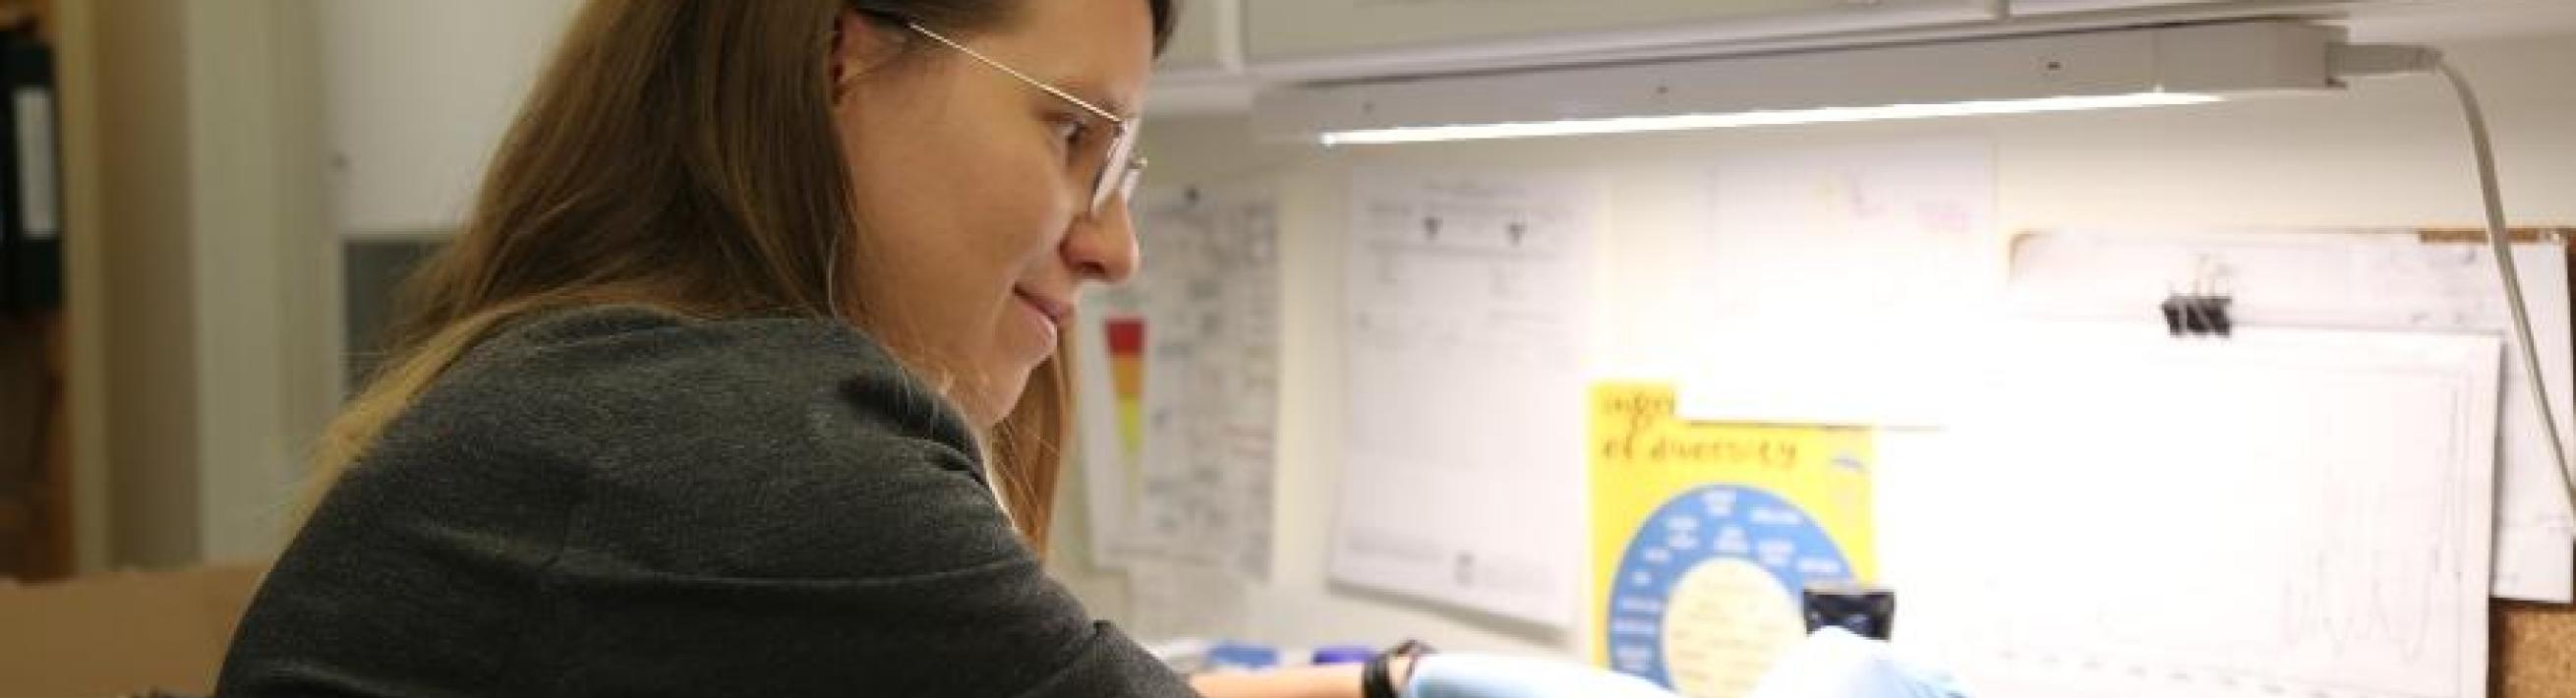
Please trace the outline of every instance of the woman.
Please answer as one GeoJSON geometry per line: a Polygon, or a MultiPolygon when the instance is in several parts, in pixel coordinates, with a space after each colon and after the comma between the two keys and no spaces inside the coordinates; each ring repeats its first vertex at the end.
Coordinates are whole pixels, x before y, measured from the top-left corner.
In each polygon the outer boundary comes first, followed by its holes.
{"type": "Polygon", "coordinates": [[[1131,149],[1152,58],[1173,26],[1172,0],[594,0],[581,12],[496,158],[465,231],[413,281],[411,320],[389,365],[332,426],[317,460],[330,487],[255,599],[226,660],[218,695],[512,696],[681,695],[1489,697],[1663,695],[1635,680],[1563,664],[1465,656],[1386,657],[1365,667],[1182,679],[1083,609],[1040,570],[1066,418],[1066,375],[1054,357],[1080,285],[1124,281],[1139,264],[1124,200],[1143,164],[1131,149]]]}

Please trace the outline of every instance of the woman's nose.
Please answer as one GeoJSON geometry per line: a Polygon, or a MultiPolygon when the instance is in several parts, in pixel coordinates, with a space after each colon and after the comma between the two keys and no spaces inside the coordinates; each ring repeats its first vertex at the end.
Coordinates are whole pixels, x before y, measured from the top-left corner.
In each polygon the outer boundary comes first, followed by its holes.
{"type": "Polygon", "coordinates": [[[1110,284],[1124,283],[1137,272],[1140,260],[1132,217],[1126,197],[1122,195],[1105,202],[1096,213],[1078,218],[1062,244],[1062,253],[1078,278],[1110,284]]]}

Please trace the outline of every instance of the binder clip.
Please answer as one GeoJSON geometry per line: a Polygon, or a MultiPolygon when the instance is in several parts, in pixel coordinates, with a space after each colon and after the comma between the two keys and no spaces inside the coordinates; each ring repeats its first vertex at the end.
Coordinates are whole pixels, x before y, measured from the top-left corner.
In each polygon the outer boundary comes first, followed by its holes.
{"type": "Polygon", "coordinates": [[[2232,334],[2233,322],[2228,312],[2233,298],[2217,291],[2226,271],[2214,260],[2204,257],[2198,261],[2192,293],[2170,293],[2160,308],[2170,335],[2177,337],[2226,337],[2232,334]]]}
{"type": "Polygon", "coordinates": [[[2228,307],[2233,300],[2224,296],[2185,294],[2173,294],[2161,304],[2161,311],[2170,335],[2177,337],[2208,336],[2227,337],[2232,333],[2232,321],[2228,314],[2228,307]]]}

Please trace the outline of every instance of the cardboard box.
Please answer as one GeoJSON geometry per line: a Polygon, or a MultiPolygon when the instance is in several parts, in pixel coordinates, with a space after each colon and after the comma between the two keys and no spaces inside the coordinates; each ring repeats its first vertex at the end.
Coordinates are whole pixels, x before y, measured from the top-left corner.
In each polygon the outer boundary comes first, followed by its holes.
{"type": "Polygon", "coordinates": [[[164,573],[122,573],[92,576],[54,583],[20,586],[0,582],[0,695],[15,698],[105,698],[163,690],[184,696],[210,696],[226,648],[265,567],[255,566],[219,566],[164,573]]]}

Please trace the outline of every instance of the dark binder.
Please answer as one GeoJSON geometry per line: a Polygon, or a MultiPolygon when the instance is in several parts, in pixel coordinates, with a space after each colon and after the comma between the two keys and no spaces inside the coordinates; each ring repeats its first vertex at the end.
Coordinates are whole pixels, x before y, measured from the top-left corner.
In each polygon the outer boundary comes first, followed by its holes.
{"type": "Polygon", "coordinates": [[[51,51],[27,31],[0,32],[0,107],[0,166],[0,248],[0,264],[7,268],[0,276],[0,307],[16,313],[58,309],[62,300],[63,243],[64,225],[54,67],[51,51]]]}

